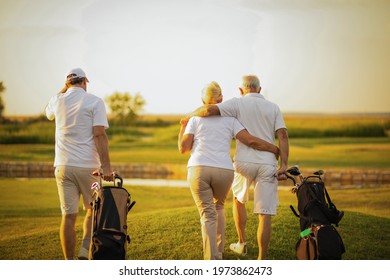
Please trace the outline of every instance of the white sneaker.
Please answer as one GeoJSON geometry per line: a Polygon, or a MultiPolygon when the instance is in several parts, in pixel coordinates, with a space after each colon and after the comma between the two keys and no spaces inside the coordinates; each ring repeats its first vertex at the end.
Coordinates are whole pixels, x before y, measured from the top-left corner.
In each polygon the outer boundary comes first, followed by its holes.
{"type": "Polygon", "coordinates": [[[238,242],[236,243],[230,244],[230,251],[231,249],[234,253],[244,256],[247,254],[247,248],[246,243],[242,243],[238,242]]]}
{"type": "Polygon", "coordinates": [[[78,255],[78,259],[81,260],[88,260],[89,258],[89,250],[83,247],[81,247],[78,255]]]}

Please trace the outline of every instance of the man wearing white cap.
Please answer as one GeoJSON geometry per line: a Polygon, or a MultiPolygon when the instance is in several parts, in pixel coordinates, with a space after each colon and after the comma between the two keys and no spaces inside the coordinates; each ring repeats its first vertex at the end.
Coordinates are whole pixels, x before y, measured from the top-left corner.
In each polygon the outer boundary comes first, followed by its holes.
{"type": "Polygon", "coordinates": [[[55,119],[56,124],[55,141],[55,173],[61,206],[62,218],[60,233],[61,243],[65,259],[71,259],[75,258],[76,238],[75,225],[78,213],[80,194],[83,198],[83,205],[86,212],[84,221],[82,246],[78,255],[78,259],[88,259],[91,231],[92,212],[90,204],[92,200],[92,194],[91,185],[99,179],[95,175],[100,173],[105,181],[113,181],[113,174],[109,157],[108,139],[105,129],[109,128],[103,99],[86,92],[88,80],[84,71],[78,67],[69,71],[66,76],[65,86],[60,92],[51,98],[46,108],[46,115],[49,120],[55,119]]]}

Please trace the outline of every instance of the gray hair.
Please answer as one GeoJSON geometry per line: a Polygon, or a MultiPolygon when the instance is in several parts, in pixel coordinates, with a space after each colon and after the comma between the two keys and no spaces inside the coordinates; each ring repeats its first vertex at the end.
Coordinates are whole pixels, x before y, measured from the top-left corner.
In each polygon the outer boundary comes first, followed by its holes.
{"type": "Polygon", "coordinates": [[[255,75],[246,75],[242,77],[242,87],[244,88],[248,88],[253,89],[257,91],[260,89],[260,82],[259,78],[255,75]]]}

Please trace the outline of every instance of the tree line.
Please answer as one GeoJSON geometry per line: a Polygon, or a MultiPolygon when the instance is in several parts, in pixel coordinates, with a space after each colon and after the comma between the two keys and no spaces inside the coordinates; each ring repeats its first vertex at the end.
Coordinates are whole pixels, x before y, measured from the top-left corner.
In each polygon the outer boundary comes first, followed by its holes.
{"type": "MultiPolygon", "coordinates": [[[[143,110],[144,106],[146,102],[142,95],[138,92],[133,95],[128,92],[120,93],[122,92],[115,92],[104,99],[112,114],[113,120],[121,124],[129,124],[135,121],[139,117],[143,110]]],[[[6,88],[3,82],[0,80],[0,123],[4,123],[6,120],[5,115],[4,117],[5,104],[3,100],[3,93],[5,92],[6,88]]]]}

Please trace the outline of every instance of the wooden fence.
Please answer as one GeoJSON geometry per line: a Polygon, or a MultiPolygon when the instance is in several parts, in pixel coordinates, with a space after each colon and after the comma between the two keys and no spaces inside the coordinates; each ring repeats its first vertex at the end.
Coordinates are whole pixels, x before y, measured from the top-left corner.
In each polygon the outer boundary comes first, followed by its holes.
{"type": "MultiPolygon", "coordinates": [[[[325,172],[323,178],[328,187],[349,186],[379,186],[390,185],[390,170],[348,170],[330,169],[325,172]]],[[[127,164],[115,163],[113,166],[114,170],[124,178],[159,179],[185,180],[187,173],[186,165],[178,164],[127,164]]],[[[0,177],[17,178],[54,178],[54,168],[51,163],[43,162],[39,163],[23,162],[0,162],[0,177]]],[[[315,170],[300,170],[304,176],[310,175],[315,170]]],[[[289,185],[291,182],[281,182],[281,185],[289,185]]]]}

